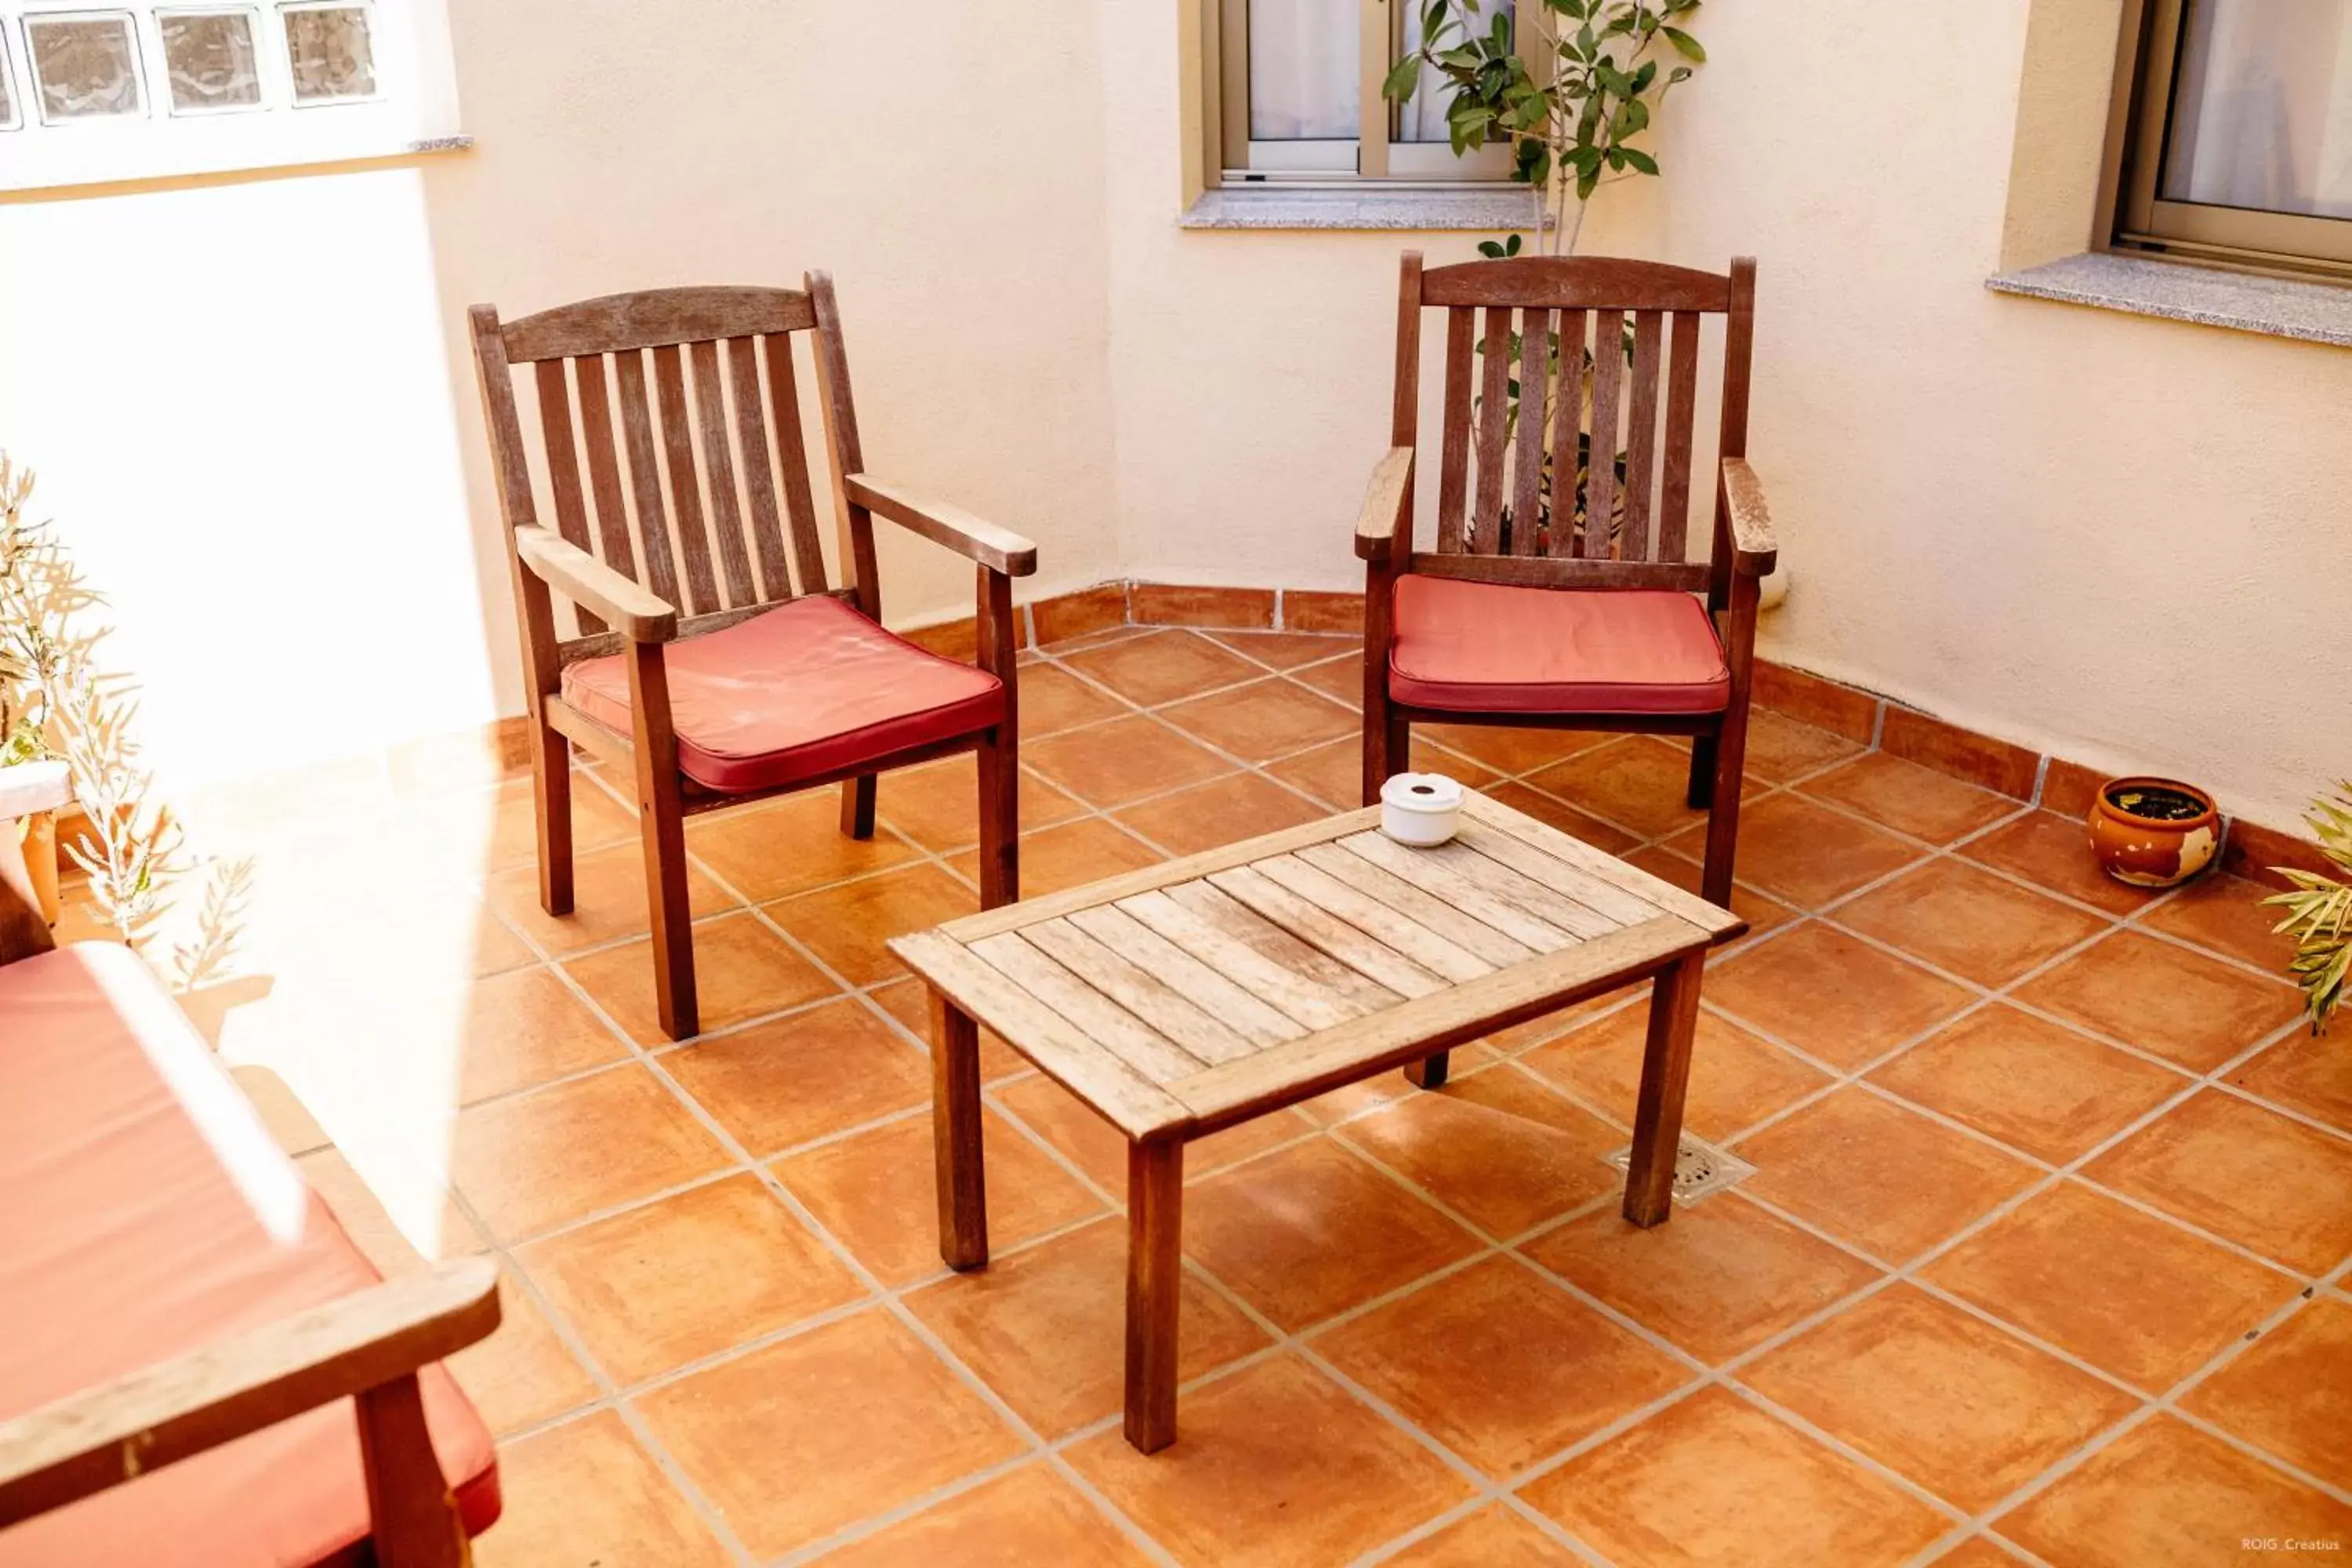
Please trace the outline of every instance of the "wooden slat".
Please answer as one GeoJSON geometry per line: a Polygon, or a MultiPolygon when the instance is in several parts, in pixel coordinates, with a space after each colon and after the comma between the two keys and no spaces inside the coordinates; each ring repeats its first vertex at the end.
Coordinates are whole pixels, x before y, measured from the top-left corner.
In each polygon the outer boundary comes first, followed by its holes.
{"type": "Polygon", "coordinates": [[[812,492],[791,337],[780,333],[765,339],[772,425],[775,429],[799,594],[823,591],[827,582],[812,492]]]}
{"type": "Polygon", "coordinates": [[[1624,371],[1622,310],[1604,310],[1595,314],[1593,330],[1594,388],[1588,472],[1585,556],[1597,559],[1610,557],[1610,532],[1618,492],[1614,460],[1624,371]]]}
{"type": "Polygon", "coordinates": [[[1560,311],[1558,318],[1560,341],[1560,384],[1553,414],[1552,529],[1549,552],[1555,557],[1571,557],[1579,552],[1581,542],[1575,525],[1580,432],[1582,428],[1585,382],[1583,362],[1587,313],[1580,310],[1560,311]]]}
{"type": "MultiPolygon", "coordinates": [[[[1281,1040],[1298,1037],[1310,1031],[1118,909],[1106,906],[1074,912],[1065,923],[1214,1020],[1223,1032],[1202,1046],[1159,1025],[1194,1054],[1226,1058],[1281,1040]],[[1235,1038],[1246,1043],[1237,1049],[1230,1042],[1235,1038]]],[[[1024,933],[1034,937],[1040,928],[1024,928],[1024,933]]]]}
{"type": "MultiPolygon", "coordinates": [[[[1500,857],[1483,854],[1477,848],[1458,840],[1421,852],[1433,863],[1459,874],[1488,894],[1533,917],[1582,940],[1590,940],[1632,922],[1611,916],[1528,875],[1500,857]]],[[[1658,911],[1651,910],[1643,918],[1653,916],[1658,911]]]]}
{"type": "Polygon", "coordinates": [[[1340,840],[1337,847],[1447,903],[1467,916],[1539,952],[1554,951],[1579,940],[1571,933],[1491,893],[1437,857],[1401,846],[1375,830],[1340,840]]]}
{"type": "Polygon", "coordinates": [[[1522,556],[1538,555],[1543,476],[1543,454],[1549,369],[1550,312],[1532,309],[1521,313],[1522,348],[1517,369],[1521,391],[1515,457],[1512,553],[1522,556]]]}
{"type": "Polygon", "coordinates": [[[1536,949],[1469,915],[1448,901],[1339,846],[1333,844],[1307,847],[1297,853],[1301,861],[1466,949],[1482,961],[1504,968],[1535,955],[1536,949]]]}
{"type": "Polygon", "coordinates": [[[1700,341],[1700,317],[1693,311],[1677,311],[1673,316],[1669,361],[1664,473],[1657,539],[1657,559],[1663,562],[1684,561],[1687,553],[1686,537],[1691,486],[1696,384],[1700,341]]]}
{"type": "Polygon", "coordinates": [[[1603,258],[1553,258],[1525,256],[1503,260],[1480,260],[1428,269],[1423,274],[1423,299],[1431,307],[1466,307],[1496,304],[1557,309],[1629,307],[1670,310],[1725,311],[1730,306],[1732,281],[1725,276],[1657,263],[1603,258]]]}
{"type": "Polygon", "coordinates": [[[1276,926],[1206,882],[1195,882],[1127,900],[1119,906],[1158,932],[1307,1027],[1319,1029],[1393,1003],[1397,996],[1276,926]]]}
{"type": "Polygon", "coordinates": [[[1437,520],[1439,552],[1451,553],[1462,550],[1466,503],[1470,426],[1473,409],[1472,372],[1475,351],[1475,310],[1463,307],[1450,311],[1443,397],[1444,416],[1437,520]]]}
{"type": "Polygon", "coordinates": [[[950,937],[967,944],[996,932],[1065,915],[1150,890],[1204,878],[1211,873],[1323,843],[1379,824],[1381,810],[1375,806],[1328,817],[1110,878],[1087,886],[1027,900],[1019,904],[961,918],[939,928],[950,937]]]}
{"type": "Polygon", "coordinates": [[[679,350],[675,346],[662,346],[651,351],[677,535],[688,597],[685,609],[696,616],[722,608],[713,571],[710,538],[706,529],[679,350]]]}
{"type": "Polygon", "coordinates": [[[724,350],[733,387],[737,427],[741,447],[744,481],[761,599],[772,602],[792,598],[793,591],[782,529],[757,359],[757,341],[750,338],[727,339],[724,350]]]}
{"type": "Polygon", "coordinates": [[[1513,966],[1472,987],[1452,987],[1234,1063],[1223,1064],[1171,1087],[1203,1127],[1231,1123],[1364,1078],[1371,1071],[1480,1037],[1619,985],[1705,943],[1704,935],[1678,919],[1662,918],[1513,966]]]}
{"type": "MultiPolygon", "coordinates": [[[[1679,563],[1568,560],[1557,554],[1549,558],[1496,557],[1417,552],[1409,557],[1408,571],[1420,574],[1524,585],[1557,587],[1664,588],[1688,591],[1705,590],[1711,579],[1707,565],[1679,563]]],[[[1554,552],[1564,552],[1567,542],[1565,533],[1555,533],[1554,552]]]]}
{"type": "Polygon", "coordinates": [[[606,296],[550,310],[504,325],[503,335],[509,358],[517,363],[605,353],[628,353],[657,346],[805,329],[815,320],[808,296],[799,291],[763,288],[688,287],[606,296]]]}
{"type": "Polygon", "coordinates": [[[1472,792],[1465,793],[1464,815],[1529,844],[1719,938],[1734,935],[1747,929],[1745,920],[1558,830],[1472,792]]]}
{"type": "Polygon", "coordinates": [[[694,400],[701,434],[705,477],[709,488],[711,522],[730,606],[742,606],[757,601],[738,497],[718,342],[705,341],[692,344],[688,351],[692,370],[694,400]]]}
{"type": "MultiPolygon", "coordinates": [[[[565,360],[556,359],[539,362],[535,369],[541,427],[559,534],[571,544],[593,554],[571,415],[565,360]]],[[[582,633],[591,636],[604,629],[604,621],[575,603],[574,611],[582,633]]]]}
{"type": "Polygon", "coordinates": [[[1635,349],[1630,411],[1624,526],[1620,542],[1619,557],[1629,562],[1649,559],[1650,513],[1657,437],[1658,381],[1663,317],[1655,310],[1642,310],[1635,314],[1635,349]]]}
{"type": "Polygon", "coordinates": [[[1019,934],[1007,932],[974,944],[970,950],[1150,1081],[1163,1083],[1185,1077],[1207,1065],[1107,997],[1019,934]]]}
{"type": "MultiPolygon", "coordinates": [[[[1492,972],[1496,965],[1465,946],[1377,898],[1292,854],[1260,860],[1246,869],[1360,931],[1451,984],[1470,981],[1492,972]]],[[[1231,873],[1219,873],[1213,880],[1231,873]]]]}
{"type": "Polygon", "coordinates": [[[1135,1139],[1182,1128],[1192,1119],[1180,1101],[1111,1055],[1005,975],[936,931],[892,937],[887,945],[908,964],[951,997],[960,1008],[1005,1038],[1021,1040],[1022,1054],[1135,1139]]]}
{"type": "Polygon", "coordinates": [[[1481,395],[1478,411],[1475,504],[1469,548],[1485,555],[1497,552],[1505,472],[1506,438],[1508,427],[1507,383],[1512,368],[1508,344],[1513,314],[1507,306],[1491,306],[1486,312],[1481,395]]]}
{"type": "Polygon", "coordinates": [[[1475,817],[1460,823],[1455,842],[1561,893],[1616,926],[1639,923],[1672,910],[1618,884],[1597,877],[1581,867],[1475,817]]]}
{"type": "Polygon", "coordinates": [[[588,355],[572,361],[579,399],[581,428],[596,514],[598,552],[606,564],[635,579],[637,574],[611,416],[605,363],[602,355],[588,355]]]}
{"type": "Polygon", "coordinates": [[[1429,994],[1450,984],[1343,919],[1263,875],[1257,868],[1244,867],[1215,874],[1208,879],[1210,884],[1295,938],[1336,959],[1384,989],[1408,998],[1429,994]]]}
{"type": "Polygon", "coordinates": [[[1254,1041],[1233,1030],[1160,975],[1064,920],[1055,920],[1006,934],[1008,939],[1024,942],[1195,1058],[1216,1063],[1249,1054],[1265,1041],[1254,1041]]]}
{"type": "Polygon", "coordinates": [[[632,352],[614,355],[620,396],[623,426],[627,445],[628,466],[645,563],[644,583],[658,595],[674,605],[680,604],[658,462],[656,453],[642,353],[632,352]]]}

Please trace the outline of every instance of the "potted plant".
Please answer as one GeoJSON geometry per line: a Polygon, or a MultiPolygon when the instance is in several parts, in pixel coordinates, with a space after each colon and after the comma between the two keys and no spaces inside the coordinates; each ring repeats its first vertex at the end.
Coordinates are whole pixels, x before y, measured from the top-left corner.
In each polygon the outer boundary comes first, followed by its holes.
{"type": "MultiPolygon", "coordinates": [[[[2305,994],[2314,1033],[2323,1033],[2342,994],[2348,966],[2352,966],[2352,884],[2324,874],[2281,867],[2271,869],[2294,886],[2292,890],[2273,895],[2263,901],[2289,911],[2275,929],[2296,937],[2299,948],[2288,969],[2305,994]]],[[[2352,783],[2345,783],[2332,799],[2317,801],[2305,819],[2315,832],[2320,852],[2335,866],[2352,874],[2352,783]]]]}
{"type": "Polygon", "coordinates": [[[2219,846],[2220,818],[2212,798],[2200,788],[2176,781],[2149,777],[2127,777],[2107,781],[2095,798],[2087,823],[2090,843],[2103,868],[2110,878],[2132,886],[2153,889],[2175,886],[2206,868],[2219,846]]]}

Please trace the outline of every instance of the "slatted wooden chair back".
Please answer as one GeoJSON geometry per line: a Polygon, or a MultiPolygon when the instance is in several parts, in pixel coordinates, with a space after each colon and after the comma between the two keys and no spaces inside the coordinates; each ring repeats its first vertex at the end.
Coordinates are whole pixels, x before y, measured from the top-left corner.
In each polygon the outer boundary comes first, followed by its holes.
{"type": "MultiPolygon", "coordinates": [[[[840,327],[829,278],[813,272],[805,289],[694,287],[618,294],[570,304],[502,324],[488,306],[471,313],[502,503],[511,527],[539,522],[532,472],[542,475],[558,533],[677,607],[683,635],[716,628],[803,595],[831,592],[818,531],[803,426],[793,336],[810,333],[835,481],[862,466],[840,327]],[[511,384],[527,368],[535,382],[540,431],[534,465],[511,384]]],[[[870,520],[838,507],[845,595],[876,615],[870,520]]],[[[583,636],[559,648],[562,662],[614,645],[593,613],[575,606],[583,636]]]]}
{"type": "Polygon", "coordinates": [[[1754,284],[1753,259],[1735,259],[1727,276],[1654,263],[1599,258],[1520,257],[1423,269],[1418,255],[1407,255],[1401,290],[1392,445],[1417,447],[1422,327],[1425,310],[1446,313],[1443,424],[1438,457],[1437,552],[1413,556],[1414,572],[1540,585],[1709,588],[1730,553],[1722,540],[1728,524],[1718,495],[1712,567],[1695,563],[1687,533],[1703,317],[1726,316],[1720,429],[1721,455],[1745,456],[1754,284]]]}

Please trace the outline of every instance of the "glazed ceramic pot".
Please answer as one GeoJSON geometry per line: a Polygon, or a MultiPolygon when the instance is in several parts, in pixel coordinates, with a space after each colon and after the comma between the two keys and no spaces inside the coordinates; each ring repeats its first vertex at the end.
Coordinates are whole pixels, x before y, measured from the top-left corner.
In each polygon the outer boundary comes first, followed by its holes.
{"type": "Polygon", "coordinates": [[[2103,784],[2088,818],[2089,841],[2105,874],[2118,881],[2139,888],[2167,888],[2193,878],[2211,861],[2219,843],[2220,818],[2210,795],[2179,781],[2148,777],[2125,777],[2103,784]]]}

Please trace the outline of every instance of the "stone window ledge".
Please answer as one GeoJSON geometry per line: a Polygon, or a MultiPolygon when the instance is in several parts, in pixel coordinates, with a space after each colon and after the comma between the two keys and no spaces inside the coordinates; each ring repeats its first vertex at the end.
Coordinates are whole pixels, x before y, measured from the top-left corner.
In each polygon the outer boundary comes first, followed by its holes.
{"type": "Polygon", "coordinates": [[[2136,257],[2094,252],[1989,278],[1986,286],[1995,291],[2319,343],[2352,347],[2352,289],[2136,257]]]}
{"type": "Polygon", "coordinates": [[[1203,193],[1178,220],[1187,229],[1453,231],[1507,232],[1535,230],[1544,216],[1534,190],[1518,188],[1343,190],[1286,188],[1269,184],[1262,186],[1229,186],[1203,193]]]}

